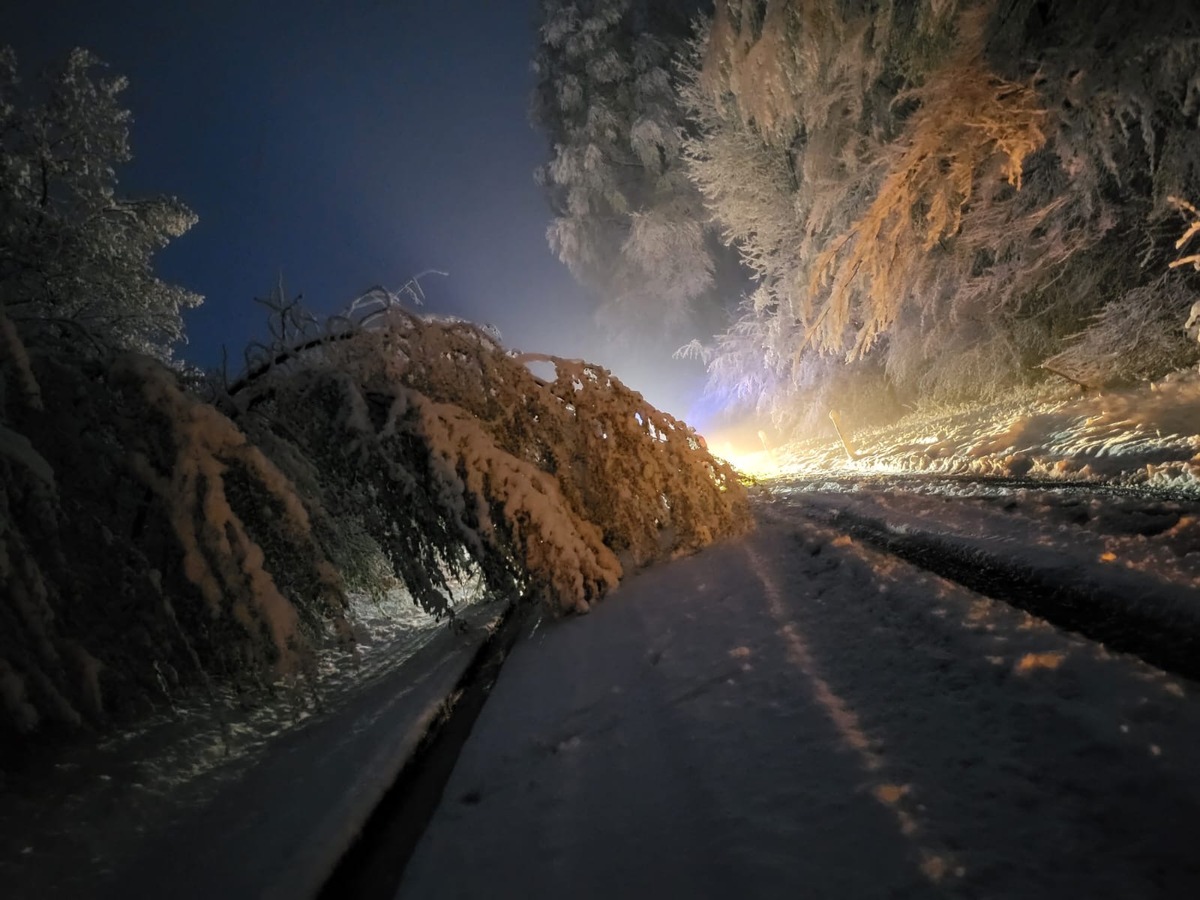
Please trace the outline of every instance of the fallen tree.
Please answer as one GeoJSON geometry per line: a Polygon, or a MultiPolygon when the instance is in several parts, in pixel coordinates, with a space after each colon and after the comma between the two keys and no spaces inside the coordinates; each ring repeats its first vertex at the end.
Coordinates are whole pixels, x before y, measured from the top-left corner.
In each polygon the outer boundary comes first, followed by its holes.
{"type": "Polygon", "coordinates": [[[698,548],[751,526],[743,489],[730,466],[712,456],[689,426],[655,409],[602,368],[579,361],[509,352],[490,333],[466,322],[422,317],[403,307],[395,294],[377,290],[345,315],[320,324],[282,301],[273,306],[275,338],[246,376],[228,385],[192,380],[150,356],[117,348],[82,356],[54,330],[3,324],[9,350],[0,371],[0,699],[4,732],[26,734],[51,726],[101,725],[115,712],[137,710],[191,683],[222,678],[250,688],[304,675],[326,642],[349,639],[346,591],[405,590],[424,610],[452,616],[453,584],[478,575],[491,595],[538,596],[556,612],[585,612],[632,567],[698,548]],[[553,366],[553,378],[539,378],[528,366],[535,362],[553,366]]]}

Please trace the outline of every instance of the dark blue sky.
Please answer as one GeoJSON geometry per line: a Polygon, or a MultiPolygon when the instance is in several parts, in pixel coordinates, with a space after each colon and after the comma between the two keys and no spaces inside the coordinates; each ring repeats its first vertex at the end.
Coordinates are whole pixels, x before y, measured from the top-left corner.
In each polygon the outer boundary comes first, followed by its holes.
{"type": "Polygon", "coordinates": [[[92,50],[132,83],[124,98],[134,115],[132,164],[120,175],[123,194],[173,193],[198,212],[200,224],[160,255],[160,274],[205,295],[206,304],[188,316],[189,345],[180,355],[206,367],[218,363],[222,343],[236,361],[246,340],[264,332],[261,309],[250,298],[267,293],[280,269],[290,289],[319,311],[332,312],[370,284],[401,285],[414,273],[434,267],[451,275],[425,281],[430,310],[498,325],[508,346],[594,359],[676,415],[704,418],[689,402],[700,386],[697,368],[644,352],[624,354],[604,340],[592,320],[592,303],[547,248],[544,231],[551,215],[531,172],[548,156],[546,139],[528,125],[527,113],[537,13],[535,0],[407,2],[400,0],[312,0],[306,3],[246,2],[68,2],[0,2],[0,42],[14,45],[25,78],[78,44],[92,50]]]}

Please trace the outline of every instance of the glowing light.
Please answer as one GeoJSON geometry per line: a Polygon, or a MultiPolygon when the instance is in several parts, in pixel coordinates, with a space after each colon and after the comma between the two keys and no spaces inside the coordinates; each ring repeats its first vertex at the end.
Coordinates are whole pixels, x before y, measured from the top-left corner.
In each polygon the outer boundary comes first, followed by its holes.
{"type": "Polygon", "coordinates": [[[1027,653],[1019,660],[1015,667],[1015,671],[1021,675],[1038,669],[1048,669],[1053,670],[1059,668],[1066,655],[1060,651],[1048,651],[1039,653],[1027,653]]]}
{"type": "Polygon", "coordinates": [[[783,473],[784,467],[776,461],[769,451],[757,451],[740,453],[730,449],[721,448],[716,451],[716,455],[733,465],[742,474],[759,479],[766,479],[779,476],[783,473]]]}
{"type": "Polygon", "coordinates": [[[764,432],[744,426],[736,429],[720,432],[712,436],[708,446],[713,454],[729,463],[742,474],[757,479],[768,479],[784,474],[785,466],[769,446],[764,432]]]}

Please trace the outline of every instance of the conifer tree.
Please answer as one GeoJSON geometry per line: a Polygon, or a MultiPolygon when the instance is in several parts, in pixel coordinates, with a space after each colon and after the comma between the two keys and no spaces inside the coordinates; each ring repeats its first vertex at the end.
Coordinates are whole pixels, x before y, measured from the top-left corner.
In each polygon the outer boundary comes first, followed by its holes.
{"type": "Polygon", "coordinates": [[[129,143],[130,113],[121,106],[120,95],[127,83],[123,77],[103,78],[100,61],[86,50],[74,50],[60,69],[42,82],[26,87],[19,82],[14,52],[0,49],[0,301],[8,317],[27,325],[69,333],[82,349],[96,342],[168,356],[170,345],[183,337],[181,311],[200,303],[201,298],[181,287],[165,283],[152,272],[152,255],[195,224],[195,215],[174,197],[127,199],[117,195],[117,167],[131,159],[129,143]]]}
{"type": "Polygon", "coordinates": [[[676,86],[675,60],[689,37],[693,2],[650,3],[633,0],[545,0],[542,5],[541,41],[534,64],[538,79],[532,118],[550,137],[553,158],[536,173],[551,199],[555,217],[547,235],[552,248],[580,282],[597,292],[605,319],[616,328],[632,325],[677,326],[719,304],[714,276],[721,252],[699,193],[689,179],[681,152],[688,128],[676,86]]]}
{"type": "Polygon", "coordinates": [[[1072,366],[1098,384],[1177,364],[1195,355],[1182,336],[1189,292],[1155,288],[1166,266],[1176,217],[1167,197],[1195,194],[1200,171],[1196,105],[1200,90],[1200,14],[1186,1],[1150,5],[1064,1],[1003,3],[950,0],[872,4],[836,0],[718,0],[711,23],[696,47],[682,93],[696,132],[686,144],[691,173],[717,219],[759,281],[734,328],[708,349],[712,375],[725,390],[764,385],[757,400],[771,408],[837,404],[858,393],[844,375],[856,373],[910,396],[980,396],[1072,366]]]}

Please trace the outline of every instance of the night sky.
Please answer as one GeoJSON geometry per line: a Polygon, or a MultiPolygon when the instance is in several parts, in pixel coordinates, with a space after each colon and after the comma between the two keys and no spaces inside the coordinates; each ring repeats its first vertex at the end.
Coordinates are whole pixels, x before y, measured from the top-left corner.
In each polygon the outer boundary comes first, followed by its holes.
{"type": "Polygon", "coordinates": [[[592,320],[593,303],[552,254],[544,238],[550,210],[531,173],[548,155],[547,140],[527,121],[537,12],[535,0],[408,2],[397,0],[315,0],[305,3],[50,2],[0,3],[0,43],[14,46],[25,79],[78,45],[90,49],[131,82],[124,104],[133,111],[133,163],[119,174],[125,195],[175,194],[197,212],[201,222],[159,256],[159,274],[206,296],[205,304],[187,317],[189,344],[179,355],[206,368],[218,365],[224,344],[234,364],[247,340],[265,334],[263,310],[250,299],[267,294],[281,270],[290,293],[302,292],[310,308],[331,313],[373,283],[399,288],[414,273],[433,268],[450,274],[425,280],[429,310],[497,325],[507,346],[599,361],[652,401],[703,428],[707,417],[694,402],[703,377],[697,365],[670,360],[665,343],[660,354],[624,351],[605,339],[592,320]]]}

